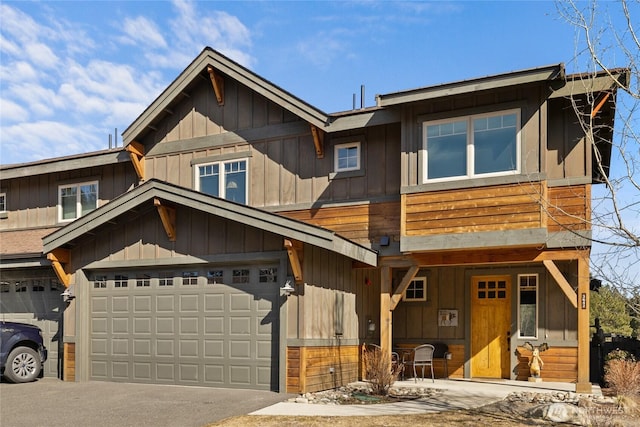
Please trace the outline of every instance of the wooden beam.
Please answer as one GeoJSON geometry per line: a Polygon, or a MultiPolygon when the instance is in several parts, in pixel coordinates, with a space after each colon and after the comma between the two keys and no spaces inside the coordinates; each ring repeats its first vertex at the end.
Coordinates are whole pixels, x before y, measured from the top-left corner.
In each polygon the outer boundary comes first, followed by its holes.
{"type": "Polygon", "coordinates": [[[174,207],[163,205],[161,200],[157,198],[154,199],[154,204],[157,208],[162,223],[166,233],[170,241],[176,241],[176,211],[174,207]]]}
{"type": "Polygon", "coordinates": [[[131,160],[137,175],[140,180],[144,180],[144,145],[135,141],[133,141],[126,146],[125,150],[129,152],[131,160]]]}
{"type": "Polygon", "coordinates": [[[383,354],[391,356],[392,344],[392,313],[390,308],[392,285],[392,269],[384,265],[381,269],[381,282],[380,305],[380,344],[383,354]]]}
{"type": "Polygon", "coordinates": [[[287,251],[288,256],[291,266],[294,277],[296,283],[299,284],[303,282],[303,273],[301,264],[301,260],[302,256],[303,246],[301,242],[287,239],[284,239],[284,246],[287,251]]]}
{"type": "Polygon", "coordinates": [[[597,104],[593,109],[591,113],[592,118],[596,116],[596,115],[601,109],[610,96],[610,92],[605,92],[601,97],[597,104]]]}
{"type": "Polygon", "coordinates": [[[451,251],[426,253],[415,253],[411,254],[414,264],[426,266],[469,265],[518,263],[539,262],[546,260],[563,261],[579,259],[589,255],[587,250],[548,250],[536,248],[512,248],[510,249],[496,249],[451,251]]]}
{"type": "Polygon", "coordinates": [[[207,68],[217,101],[219,106],[224,106],[224,78],[218,73],[217,73],[213,67],[209,65],[207,68]]]}
{"type": "Polygon", "coordinates": [[[576,393],[592,393],[592,386],[590,382],[590,323],[589,319],[590,315],[589,311],[590,309],[590,278],[588,258],[578,259],[578,293],[580,302],[578,308],[578,322],[577,326],[578,334],[578,372],[576,386],[576,393]]]}
{"type": "Polygon", "coordinates": [[[47,254],[47,258],[51,263],[55,273],[59,280],[66,288],[70,286],[71,280],[71,275],[64,270],[63,264],[68,264],[70,260],[70,255],[69,250],[62,248],[58,248],[47,254]]]}
{"type": "Polygon", "coordinates": [[[393,311],[401,300],[403,294],[406,290],[415,276],[418,272],[420,267],[413,265],[409,269],[405,275],[400,283],[393,292],[391,299],[390,310],[393,311]]]}
{"type": "Polygon", "coordinates": [[[578,308],[578,299],[576,293],[552,260],[543,260],[543,263],[547,270],[552,276],[575,308],[578,308]]]}
{"type": "Polygon", "coordinates": [[[311,124],[310,125],[317,157],[319,159],[324,158],[324,133],[315,126],[311,124]]]}

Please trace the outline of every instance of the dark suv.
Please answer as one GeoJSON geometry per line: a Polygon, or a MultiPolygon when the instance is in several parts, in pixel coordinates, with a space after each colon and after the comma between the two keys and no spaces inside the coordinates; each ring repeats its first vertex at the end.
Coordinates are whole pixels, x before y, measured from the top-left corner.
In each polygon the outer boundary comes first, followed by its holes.
{"type": "Polygon", "coordinates": [[[0,371],[5,378],[14,383],[19,383],[32,381],[39,377],[47,357],[47,351],[44,345],[41,329],[33,325],[21,323],[0,321],[1,334],[0,335],[0,371]]]}

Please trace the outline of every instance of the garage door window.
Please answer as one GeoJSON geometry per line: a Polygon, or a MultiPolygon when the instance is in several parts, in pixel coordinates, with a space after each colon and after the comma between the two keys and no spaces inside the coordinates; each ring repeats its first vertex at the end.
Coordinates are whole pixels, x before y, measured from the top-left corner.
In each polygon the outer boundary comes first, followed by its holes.
{"type": "Polygon", "coordinates": [[[159,283],[158,283],[160,287],[169,287],[173,286],[174,282],[174,278],[173,280],[174,274],[172,273],[161,273],[159,279],[159,283]]]}
{"type": "Polygon", "coordinates": [[[32,292],[44,292],[45,290],[45,285],[43,280],[37,279],[33,281],[32,286],[32,292]]]}
{"type": "Polygon", "coordinates": [[[219,284],[223,283],[223,270],[211,270],[207,272],[207,284],[219,284]]]}
{"type": "Polygon", "coordinates": [[[124,275],[115,275],[114,280],[114,287],[117,288],[124,288],[128,287],[128,276],[124,275]]]}
{"type": "Polygon", "coordinates": [[[260,269],[259,278],[259,282],[262,283],[273,283],[277,282],[277,268],[269,268],[265,269],[260,269]]]}
{"type": "Polygon", "coordinates": [[[93,288],[96,289],[103,289],[107,288],[107,277],[103,275],[98,275],[100,276],[95,276],[93,282],[93,288]]]}
{"type": "Polygon", "coordinates": [[[149,287],[150,285],[150,276],[148,275],[138,275],[138,277],[136,279],[136,287],[149,287]]]}
{"type": "Polygon", "coordinates": [[[182,284],[185,285],[197,285],[198,281],[198,273],[194,271],[190,271],[192,272],[183,272],[183,277],[182,284]]]}
{"type": "Polygon", "coordinates": [[[23,281],[21,281],[15,283],[15,292],[19,293],[20,292],[27,292],[27,283],[23,281]]]}
{"type": "Polygon", "coordinates": [[[232,283],[236,284],[243,283],[249,283],[250,281],[250,270],[248,269],[234,269],[232,273],[232,283]]]}

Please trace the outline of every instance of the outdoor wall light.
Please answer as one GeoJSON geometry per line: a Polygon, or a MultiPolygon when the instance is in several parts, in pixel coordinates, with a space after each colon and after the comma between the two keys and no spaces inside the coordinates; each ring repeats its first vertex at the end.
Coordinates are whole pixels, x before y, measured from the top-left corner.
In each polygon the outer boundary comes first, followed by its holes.
{"type": "Polygon", "coordinates": [[[284,295],[289,296],[295,291],[294,287],[291,284],[291,280],[287,280],[284,285],[284,286],[280,288],[281,291],[284,295]]]}

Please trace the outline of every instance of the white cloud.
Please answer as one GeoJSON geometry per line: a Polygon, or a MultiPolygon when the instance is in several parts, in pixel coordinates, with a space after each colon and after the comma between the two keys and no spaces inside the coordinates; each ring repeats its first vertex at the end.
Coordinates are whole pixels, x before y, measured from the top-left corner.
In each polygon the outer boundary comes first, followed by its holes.
{"type": "Polygon", "coordinates": [[[154,48],[166,48],[167,44],[164,38],[160,32],[156,24],[148,19],[142,16],[134,18],[125,18],[123,28],[125,36],[121,38],[122,42],[126,44],[134,44],[137,42],[143,43],[143,47],[154,48]]]}
{"type": "MultiPolygon", "coordinates": [[[[67,155],[71,153],[78,153],[107,148],[107,143],[103,143],[97,136],[96,129],[84,127],[75,126],[57,122],[45,121],[36,121],[38,122],[24,123],[2,128],[2,141],[19,141],[19,143],[11,144],[1,144],[2,162],[5,163],[5,159],[20,158],[19,162],[25,162],[67,155]]],[[[107,131],[99,137],[107,135],[107,131]]],[[[102,138],[106,141],[106,137],[102,138]]]]}
{"type": "Polygon", "coordinates": [[[9,122],[24,121],[29,119],[29,112],[24,108],[18,104],[8,99],[0,98],[0,106],[1,118],[2,122],[9,122]]]}
{"type": "Polygon", "coordinates": [[[49,117],[55,114],[56,110],[64,106],[54,90],[35,83],[21,83],[11,86],[8,92],[14,101],[18,101],[37,117],[49,117]]]}
{"type": "Polygon", "coordinates": [[[32,63],[48,68],[52,68],[56,66],[59,62],[58,58],[49,47],[41,43],[28,43],[25,47],[25,52],[28,56],[32,63]]]}
{"type": "Polygon", "coordinates": [[[3,82],[3,84],[36,80],[37,76],[37,73],[33,66],[27,62],[23,61],[18,61],[0,65],[0,78],[3,82]]]}

